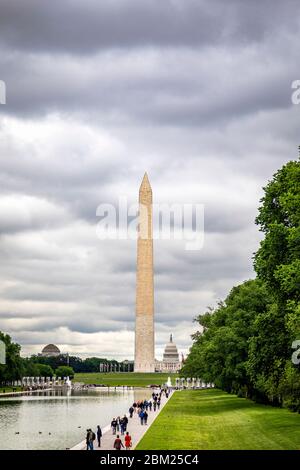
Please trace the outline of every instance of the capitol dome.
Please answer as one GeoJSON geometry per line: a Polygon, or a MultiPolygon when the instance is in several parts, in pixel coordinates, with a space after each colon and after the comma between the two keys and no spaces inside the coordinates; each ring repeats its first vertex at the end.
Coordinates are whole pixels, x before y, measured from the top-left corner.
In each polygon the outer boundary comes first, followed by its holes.
{"type": "Polygon", "coordinates": [[[49,344],[43,348],[42,352],[42,356],[48,356],[46,357],[53,356],[57,356],[61,354],[60,350],[59,349],[56,345],[52,344],[49,344]]]}
{"type": "Polygon", "coordinates": [[[170,341],[165,347],[164,353],[163,356],[163,362],[168,363],[179,363],[179,356],[176,344],[174,343],[173,342],[172,333],[170,336],[170,341]]]}

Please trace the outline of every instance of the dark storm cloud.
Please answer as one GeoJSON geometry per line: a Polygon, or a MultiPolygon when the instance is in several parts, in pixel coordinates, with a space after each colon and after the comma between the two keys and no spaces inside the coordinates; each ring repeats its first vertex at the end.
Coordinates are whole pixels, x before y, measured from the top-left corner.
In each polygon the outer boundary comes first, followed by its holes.
{"type": "Polygon", "coordinates": [[[68,56],[64,57],[15,54],[7,57],[4,51],[0,59],[2,78],[7,82],[7,106],[0,110],[3,113],[33,116],[54,112],[74,113],[88,120],[126,125],[132,122],[138,125],[144,123],[168,126],[198,126],[209,127],[213,124],[221,125],[264,109],[277,109],[290,107],[290,83],[297,74],[297,64],[299,60],[299,53],[290,39],[290,50],[279,49],[271,41],[267,50],[254,49],[254,53],[238,48],[230,55],[226,49],[217,53],[213,49],[206,51],[204,56],[200,51],[181,51],[177,54],[171,51],[167,51],[156,56],[150,51],[142,51],[143,61],[136,51],[132,55],[125,51],[102,54],[79,61],[68,56]],[[283,55],[287,55],[288,68],[277,68],[283,55]],[[265,65],[265,54],[271,54],[274,59],[273,65],[269,67],[265,65]],[[244,73],[239,73],[239,68],[243,67],[244,73]]]}
{"type": "Polygon", "coordinates": [[[262,2],[177,0],[161,1],[57,1],[52,2],[1,0],[0,5],[0,78],[7,84],[7,104],[0,107],[0,329],[8,332],[25,347],[24,354],[41,351],[41,346],[53,341],[69,352],[120,357],[133,354],[136,246],[133,240],[99,240],[96,235],[96,207],[101,203],[118,204],[118,196],[127,196],[129,203],[137,201],[138,187],[145,169],[149,172],[155,203],[203,203],[205,211],[205,235],[202,251],[187,252],[184,242],[154,241],[156,340],[159,355],[172,330],[180,350],[188,350],[195,316],[227,295],[232,286],[253,277],[252,254],[258,247],[260,236],[254,222],[263,185],[284,162],[296,156],[299,132],[299,108],[291,104],[291,82],[299,77],[299,2],[262,2]]]}
{"type": "Polygon", "coordinates": [[[290,83],[298,73],[299,53],[294,40],[300,32],[297,17],[300,7],[296,1],[282,3],[269,1],[257,2],[219,1],[211,2],[189,1],[184,3],[176,1],[72,2],[2,1],[0,18],[1,76],[7,83],[7,106],[2,112],[27,116],[55,112],[77,113],[101,121],[127,124],[131,121],[162,125],[208,126],[225,124],[230,120],[262,110],[284,108],[290,105],[290,83]],[[283,59],[289,66],[281,67],[283,59]],[[67,27],[64,18],[68,18],[67,27]]]}
{"type": "Polygon", "coordinates": [[[127,0],[123,1],[109,0],[91,0],[84,2],[67,0],[63,1],[41,2],[37,0],[2,0],[0,8],[0,42],[10,48],[18,50],[56,52],[56,51],[81,54],[91,53],[103,48],[124,48],[146,46],[198,47],[207,44],[235,44],[237,40],[247,43],[262,40],[264,36],[277,33],[278,24],[288,21],[292,30],[297,22],[296,15],[299,5],[297,1],[275,2],[270,0],[261,2],[217,1],[189,0],[185,1],[173,0],[160,1],[156,0],[127,0]]]}

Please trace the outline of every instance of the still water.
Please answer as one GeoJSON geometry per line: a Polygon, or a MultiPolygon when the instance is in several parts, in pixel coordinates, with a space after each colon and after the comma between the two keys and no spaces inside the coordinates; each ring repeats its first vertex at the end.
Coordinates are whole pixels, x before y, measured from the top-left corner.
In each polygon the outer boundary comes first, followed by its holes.
{"type": "Polygon", "coordinates": [[[99,389],[86,391],[57,391],[32,393],[32,395],[6,398],[0,398],[0,449],[65,449],[73,446],[85,439],[86,429],[91,428],[95,431],[98,423],[102,428],[110,423],[112,418],[124,414],[134,401],[149,398],[151,392],[147,390],[136,390],[108,391],[99,389]]]}

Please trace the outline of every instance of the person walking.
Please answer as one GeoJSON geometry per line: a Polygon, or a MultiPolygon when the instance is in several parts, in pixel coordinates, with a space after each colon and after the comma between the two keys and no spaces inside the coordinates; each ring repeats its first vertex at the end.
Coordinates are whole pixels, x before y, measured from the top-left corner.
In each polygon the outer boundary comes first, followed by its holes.
{"type": "Polygon", "coordinates": [[[115,418],[114,417],[111,423],[112,433],[114,435],[116,434],[117,422],[115,418]]]}
{"type": "Polygon", "coordinates": [[[123,418],[124,432],[128,431],[127,430],[128,420],[128,418],[125,414],[123,418]]]}
{"type": "Polygon", "coordinates": [[[125,446],[126,450],[130,450],[130,449],[132,445],[132,439],[128,431],[126,432],[125,441],[125,446]]]}
{"type": "Polygon", "coordinates": [[[149,410],[152,411],[152,403],[151,399],[148,403],[149,407],[149,410]]]}
{"type": "Polygon", "coordinates": [[[147,425],[148,415],[147,411],[145,409],[143,419],[145,425],[147,425]]]}
{"type": "Polygon", "coordinates": [[[120,421],[120,416],[118,416],[116,422],[117,420],[117,424],[116,429],[118,433],[120,430],[120,423],[121,419],[120,421]]]}
{"type": "Polygon", "coordinates": [[[142,426],[144,423],[144,412],[142,409],[139,414],[140,422],[142,426]]]}
{"type": "Polygon", "coordinates": [[[87,438],[86,436],[87,444],[87,450],[94,450],[93,442],[95,439],[95,435],[91,429],[88,429],[87,432],[87,438]]]}
{"type": "Polygon", "coordinates": [[[124,446],[121,439],[120,439],[119,435],[117,435],[113,445],[114,449],[120,451],[123,447],[124,449],[124,446]]]}
{"type": "Polygon", "coordinates": [[[97,425],[97,435],[98,447],[101,447],[101,443],[102,431],[99,425],[97,425]]]}
{"type": "Polygon", "coordinates": [[[132,405],[129,409],[129,414],[131,419],[133,417],[134,409],[132,405]]]}
{"type": "Polygon", "coordinates": [[[125,425],[124,418],[121,418],[120,421],[120,427],[121,435],[124,435],[125,429],[125,425]]]}
{"type": "Polygon", "coordinates": [[[86,432],[87,433],[86,436],[86,450],[89,450],[89,429],[87,429],[86,432]]]}
{"type": "Polygon", "coordinates": [[[161,402],[159,398],[157,401],[157,405],[158,411],[160,408],[160,406],[161,402]]]}
{"type": "Polygon", "coordinates": [[[154,401],[153,406],[153,410],[155,413],[156,409],[156,401],[154,401]]]}
{"type": "Polygon", "coordinates": [[[96,439],[96,435],[91,429],[90,431],[92,434],[92,439],[91,448],[92,446],[91,450],[94,450],[94,442],[96,439]]]}

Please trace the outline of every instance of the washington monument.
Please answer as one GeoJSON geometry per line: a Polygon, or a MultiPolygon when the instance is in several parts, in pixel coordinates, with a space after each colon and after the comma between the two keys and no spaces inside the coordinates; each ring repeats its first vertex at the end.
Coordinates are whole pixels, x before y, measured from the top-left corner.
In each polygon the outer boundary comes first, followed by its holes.
{"type": "Polygon", "coordinates": [[[137,267],[136,290],[136,314],[135,337],[135,355],[134,368],[135,372],[155,372],[154,335],[154,296],[153,273],[153,239],[152,216],[152,191],[147,174],[145,172],[139,191],[139,209],[137,251],[137,267]]]}

